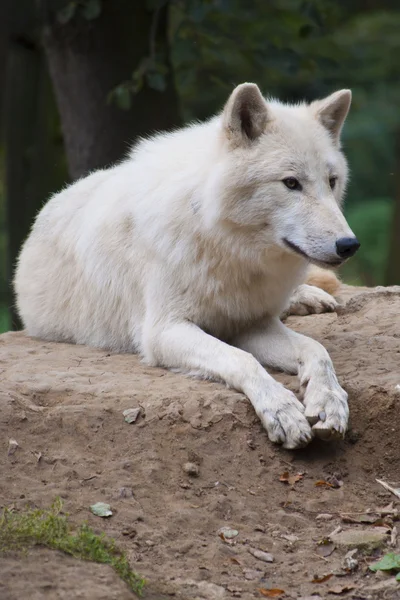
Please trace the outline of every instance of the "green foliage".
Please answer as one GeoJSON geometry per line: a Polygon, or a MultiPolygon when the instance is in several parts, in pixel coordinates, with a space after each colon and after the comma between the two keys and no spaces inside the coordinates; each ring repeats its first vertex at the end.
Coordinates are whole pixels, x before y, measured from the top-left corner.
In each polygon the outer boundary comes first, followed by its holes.
{"type": "Polygon", "coordinates": [[[371,200],[351,206],[346,211],[346,217],[351,227],[356,234],[361,244],[361,249],[343,270],[344,278],[350,283],[358,284],[379,285],[384,284],[384,266],[387,262],[389,250],[389,238],[388,234],[393,211],[393,203],[387,198],[371,200]]]}
{"type": "Polygon", "coordinates": [[[9,331],[11,326],[9,312],[7,306],[4,304],[0,304],[0,334],[9,331]]]}
{"type": "Polygon", "coordinates": [[[102,9],[101,0],[69,0],[57,13],[57,20],[61,25],[65,25],[75,17],[80,15],[85,19],[89,21],[93,20],[99,17],[102,9]]]}
{"type": "Polygon", "coordinates": [[[369,569],[374,572],[379,571],[392,571],[397,573],[396,579],[400,582],[400,554],[389,553],[383,557],[380,561],[374,564],[369,566],[369,569]]]}
{"type": "Polygon", "coordinates": [[[81,525],[76,532],[72,532],[66,516],[62,515],[62,502],[58,497],[49,510],[32,509],[22,513],[16,513],[5,509],[0,519],[0,553],[23,551],[32,546],[39,545],[62,551],[76,558],[111,565],[116,572],[130,587],[134,592],[140,594],[144,585],[144,580],[133,572],[124,553],[117,548],[113,539],[107,538],[104,534],[98,535],[86,524],[81,525]]]}

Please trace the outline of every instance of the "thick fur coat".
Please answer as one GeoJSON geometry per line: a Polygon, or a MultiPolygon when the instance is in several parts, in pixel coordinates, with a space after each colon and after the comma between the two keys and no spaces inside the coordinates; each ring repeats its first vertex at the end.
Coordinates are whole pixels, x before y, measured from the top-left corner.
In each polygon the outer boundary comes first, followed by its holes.
{"type": "MultiPolygon", "coordinates": [[[[323,290],[305,284],[310,263],[321,267],[338,265],[344,258],[338,254],[338,240],[356,240],[340,209],[347,178],[347,165],[340,148],[340,132],[350,105],[350,92],[345,89],[315,103],[291,106],[264,99],[255,84],[242,84],[233,91],[222,113],[203,124],[196,124],[138,142],[126,160],[109,169],[96,171],[53,196],[39,214],[19,258],[15,282],[18,309],[28,334],[42,339],[92,345],[118,352],[139,352],[148,363],[224,381],[248,396],[272,440],[292,449],[307,444],[315,434],[324,439],[345,434],[348,416],[347,395],[338,384],[329,355],[319,343],[288,330],[279,317],[290,304],[297,313],[335,309],[335,300],[323,290]],[[305,404],[272,378],[263,367],[268,365],[299,375],[305,404]]],[[[335,285],[335,276],[328,274],[321,279],[335,285]]]]}

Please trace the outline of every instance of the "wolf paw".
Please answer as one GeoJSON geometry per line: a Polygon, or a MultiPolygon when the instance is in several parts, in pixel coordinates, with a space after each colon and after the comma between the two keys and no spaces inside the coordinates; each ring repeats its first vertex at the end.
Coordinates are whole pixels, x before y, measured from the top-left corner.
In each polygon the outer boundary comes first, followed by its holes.
{"type": "Polygon", "coordinates": [[[303,284],[297,288],[290,299],[290,303],[283,316],[286,317],[290,315],[294,315],[303,316],[311,314],[327,312],[332,312],[337,308],[338,304],[334,298],[323,290],[314,286],[303,284]]]}
{"type": "Polygon", "coordinates": [[[348,395],[339,385],[333,389],[328,389],[311,382],[307,385],[307,390],[304,398],[305,410],[305,415],[311,425],[315,436],[323,440],[329,440],[343,438],[347,429],[349,410],[347,401],[348,395]]]}
{"type": "Polygon", "coordinates": [[[304,407],[294,394],[282,387],[272,402],[269,398],[265,403],[257,412],[268,434],[269,438],[272,442],[282,444],[284,448],[293,449],[304,447],[312,440],[313,434],[309,423],[304,414],[304,407]]]}

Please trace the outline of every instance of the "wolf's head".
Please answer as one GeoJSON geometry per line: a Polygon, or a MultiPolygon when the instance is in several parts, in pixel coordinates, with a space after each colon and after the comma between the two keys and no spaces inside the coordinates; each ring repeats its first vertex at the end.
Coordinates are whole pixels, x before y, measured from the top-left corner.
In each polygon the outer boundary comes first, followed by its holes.
{"type": "Polygon", "coordinates": [[[218,219],[228,226],[247,230],[253,243],[259,247],[273,245],[301,255],[314,263],[322,265],[338,265],[357,251],[359,244],[344,217],[340,208],[348,176],[347,164],[340,148],[340,133],[351,103],[351,92],[347,90],[338,91],[324,99],[307,104],[292,106],[273,101],[265,100],[255,84],[245,83],[237,87],[230,96],[221,117],[221,161],[216,166],[212,186],[214,199],[218,198],[218,219]]]}

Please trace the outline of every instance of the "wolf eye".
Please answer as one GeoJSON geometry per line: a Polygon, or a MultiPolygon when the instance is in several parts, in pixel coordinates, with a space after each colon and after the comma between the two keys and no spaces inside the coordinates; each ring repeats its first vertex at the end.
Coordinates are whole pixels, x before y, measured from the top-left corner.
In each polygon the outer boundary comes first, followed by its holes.
{"type": "Polygon", "coordinates": [[[331,177],[329,180],[329,184],[331,189],[333,190],[335,188],[337,180],[337,177],[331,177]]]}
{"type": "Polygon", "coordinates": [[[302,187],[300,183],[296,178],[292,177],[289,177],[282,180],[282,181],[287,188],[291,190],[302,190],[302,187]]]}

